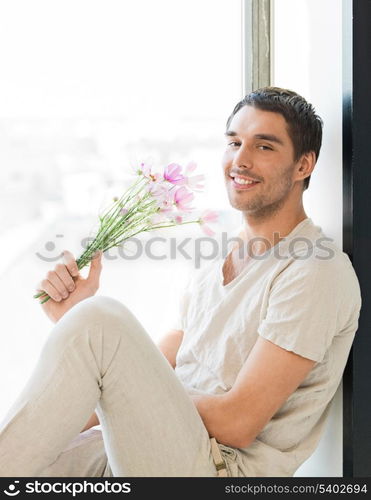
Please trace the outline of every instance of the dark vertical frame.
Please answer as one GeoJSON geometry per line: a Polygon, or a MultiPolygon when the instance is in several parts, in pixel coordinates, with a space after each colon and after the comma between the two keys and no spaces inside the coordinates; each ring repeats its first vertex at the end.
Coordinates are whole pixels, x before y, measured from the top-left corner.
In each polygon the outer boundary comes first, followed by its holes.
{"type": "MultiPolygon", "coordinates": [[[[343,0],[343,249],[353,262],[353,235],[352,231],[353,225],[353,200],[352,151],[353,147],[352,142],[352,54],[353,41],[352,40],[352,0],[343,0]]],[[[353,477],[353,413],[352,409],[353,405],[353,349],[352,347],[343,377],[343,477],[353,477]]]]}
{"type": "Polygon", "coordinates": [[[343,378],[343,477],[371,477],[371,282],[371,0],[343,0],[344,23],[343,36],[343,80],[344,84],[343,149],[343,240],[344,250],[350,257],[360,282],[362,297],[362,307],[359,325],[343,378]]]}

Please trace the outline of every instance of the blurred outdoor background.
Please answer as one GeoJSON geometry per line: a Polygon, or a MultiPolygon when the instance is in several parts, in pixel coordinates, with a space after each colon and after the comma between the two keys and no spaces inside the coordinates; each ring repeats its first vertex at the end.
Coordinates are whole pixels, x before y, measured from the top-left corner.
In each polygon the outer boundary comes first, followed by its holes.
{"type": "MultiPolygon", "coordinates": [[[[118,0],[66,0],[62,2],[45,0],[13,0],[0,3],[0,166],[0,288],[2,329],[0,340],[0,419],[20,391],[31,372],[52,326],[33,297],[35,286],[56,263],[56,258],[65,247],[78,256],[82,251],[81,241],[90,234],[101,206],[133,180],[132,168],[142,160],[161,166],[171,162],[185,163],[194,160],[206,178],[206,193],[197,196],[196,207],[218,209],[223,227],[235,226],[236,216],[230,210],[224,190],[220,164],[224,144],[223,135],[226,119],[242,95],[241,16],[241,1],[219,0],[190,0],[186,2],[139,0],[133,2],[118,0]]],[[[126,260],[115,253],[116,259],[104,259],[100,294],[113,296],[129,306],[154,339],[163,334],[171,323],[178,295],[195,263],[180,256],[175,259],[151,260],[145,256],[134,260],[126,260]]],[[[151,235],[182,238],[203,236],[198,226],[186,225],[180,228],[164,230],[151,235]]],[[[160,255],[169,251],[166,245],[158,245],[154,252],[160,255]]],[[[192,244],[184,248],[192,254],[192,244]]]]}

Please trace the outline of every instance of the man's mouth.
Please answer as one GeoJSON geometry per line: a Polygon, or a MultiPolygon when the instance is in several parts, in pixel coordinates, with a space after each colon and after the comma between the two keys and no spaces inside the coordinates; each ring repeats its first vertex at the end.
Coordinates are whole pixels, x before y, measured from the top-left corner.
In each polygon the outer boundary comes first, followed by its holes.
{"type": "Polygon", "coordinates": [[[251,188],[260,182],[255,180],[248,177],[242,176],[232,173],[228,176],[231,178],[233,186],[238,189],[249,189],[251,188]]]}

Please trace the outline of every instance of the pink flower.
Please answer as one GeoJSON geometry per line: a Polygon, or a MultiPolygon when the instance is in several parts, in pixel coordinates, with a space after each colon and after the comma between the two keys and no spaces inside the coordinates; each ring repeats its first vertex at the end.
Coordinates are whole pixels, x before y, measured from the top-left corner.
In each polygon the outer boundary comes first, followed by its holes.
{"type": "Polygon", "coordinates": [[[185,185],[186,185],[191,189],[194,191],[202,191],[204,188],[204,184],[201,182],[205,180],[205,176],[201,174],[185,178],[186,180],[185,185]]]}
{"type": "Polygon", "coordinates": [[[182,167],[176,163],[172,163],[165,167],[164,173],[163,175],[164,179],[173,184],[184,184],[185,180],[185,176],[181,173],[182,167]]]}
{"type": "Polygon", "coordinates": [[[196,163],[192,161],[193,162],[188,163],[185,169],[185,174],[186,176],[190,173],[194,171],[197,167],[197,165],[196,163]]]}
{"type": "Polygon", "coordinates": [[[202,214],[201,213],[200,220],[203,224],[205,222],[214,223],[212,222],[217,222],[218,218],[218,213],[215,211],[210,210],[205,210],[202,214]]]}
{"type": "Polygon", "coordinates": [[[172,190],[162,183],[153,183],[148,187],[148,191],[151,193],[152,197],[156,200],[159,207],[162,212],[167,212],[173,210],[174,200],[174,194],[172,190]]]}
{"type": "Polygon", "coordinates": [[[172,193],[167,192],[167,193],[163,199],[161,204],[160,206],[160,210],[163,212],[171,212],[173,209],[174,203],[174,199],[172,193]]]}
{"type": "Polygon", "coordinates": [[[129,210],[125,208],[121,208],[119,212],[120,215],[125,216],[128,212],[129,210]]]}
{"type": "Polygon", "coordinates": [[[151,216],[151,222],[153,225],[157,225],[161,223],[161,224],[168,221],[167,217],[161,212],[159,212],[151,216]]]}
{"type": "Polygon", "coordinates": [[[187,187],[182,186],[178,188],[177,188],[174,194],[174,202],[177,208],[182,211],[189,211],[193,210],[193,208],[188,206],[193,200],[194,196],[195,195],[186,188],[187,187]]]}
{"type": "Polygon", "coordinates": [[[208,223],[212,223],[217,222],[218,216],[217,212],[210,210],[205,210],[201,215],[199,220],[200,226],[203,232],[208,236],[212,236],[216,233],[206,224],[208,223]]]}
{"type": "Polygon", "coordinates": [[[213,231],[209,226],[200,223],[200,226],[203,232],[208,236],[213,236],[215,235],[215,231],[213,231]]]}
{"type": "Polygon", "coordinates": [[[139,170],[138,168],[138,173],[146,177],[148,177],[151,173],[151,166],[142,162],[140,165],[139,170]]]}
{"type": "Polygon", "coordinates": [[[163,186],[158,182],[150,182],[152,183],[148,183],[144,188],[144,190],[151,194],[154,198],[158,198],[162,197],[163,191],[163,186]]]}
{"type": "Polygon", "coordinates": [[[197,164],[194,162],[189,162],[185,168],[185,185],[189,187],[191,190],[196,191],[200,191],[204,189],[204,184],[200,183],[204,181],[205,177],[205,176],[201,174],[199,175],[189,176],[189,174],[193,172],[197,168],[197,164]]]}
{"type": "Polygon", "coordinates": [[[163,178],[160,173],[152,172],[152,166],[149,165],[142,162],[138,171],[138,173],[142,175],[152,182],[157,182],[163,180],[163,178]]]}

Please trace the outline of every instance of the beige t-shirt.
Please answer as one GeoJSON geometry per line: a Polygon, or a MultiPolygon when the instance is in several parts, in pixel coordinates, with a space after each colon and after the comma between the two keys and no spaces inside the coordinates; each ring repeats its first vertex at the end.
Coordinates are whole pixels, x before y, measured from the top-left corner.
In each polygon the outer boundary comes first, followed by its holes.
{"type": "Polygon", "coordinates": [[[222,446],[225,457],[238,462],[237,475],[247,477],[271,477],[292,476],[296,470],[313,452],[318,444],[333,397],[339,385],[357,327],[361,303],[359,283],[349,258],[307,217],[285,238],[258,258],[251,258],[249,263],[235,279],[223,286],[222,267],[224,260],[221,256],[194,272],[190,283],[181,299],[178,320],[173,326],[184,331],[184,337],[176,358],[176,374],[189,393],[221,394],[231,389],[237,376],[259,335],[285,349],[317,362],[306,378],[275,414],[249,447],[236,449],[222,446]]]}

